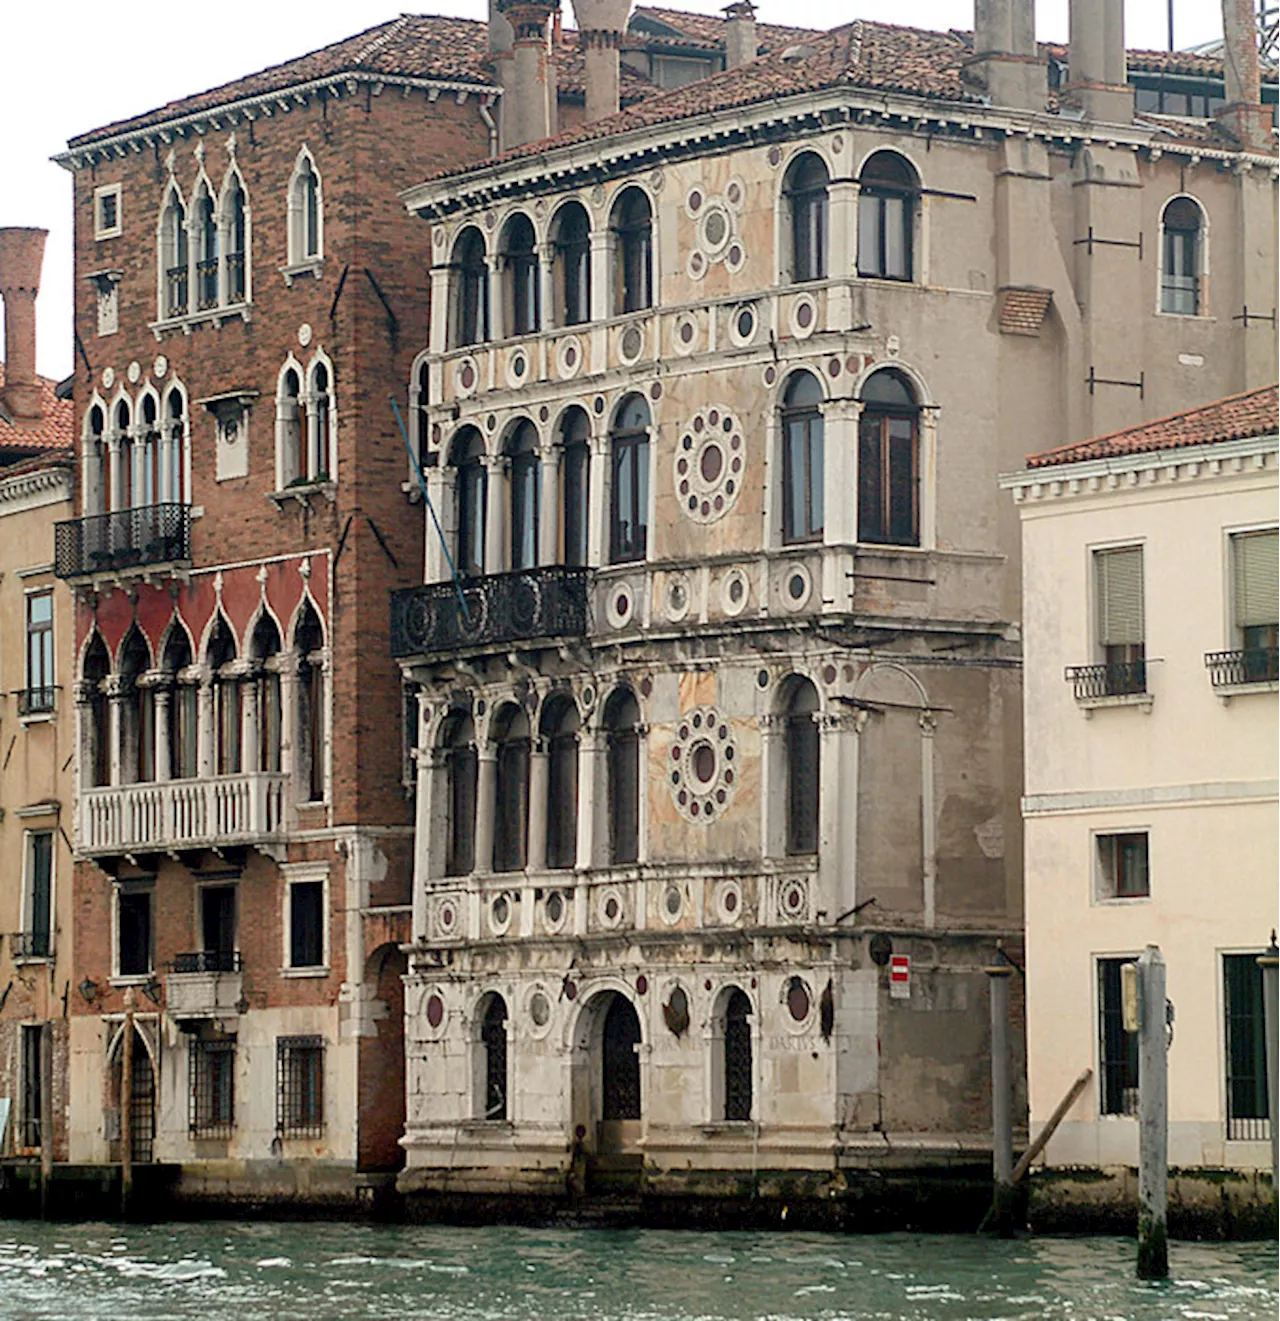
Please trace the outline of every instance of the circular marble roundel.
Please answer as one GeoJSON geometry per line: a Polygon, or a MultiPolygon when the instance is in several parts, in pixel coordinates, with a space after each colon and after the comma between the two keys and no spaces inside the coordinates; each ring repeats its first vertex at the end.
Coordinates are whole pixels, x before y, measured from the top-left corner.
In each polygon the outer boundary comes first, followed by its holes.
{"type": "Polygon", "coordinates": [[[710,407],[697,412],[683,429],[677,444],[674,462],[674,485],[679,506],[687,517],[698,523],[712,523],[725,515],[735,504],[742,486],[745,464],[745,439],[743,430],[733,415],[722,408],[710,407]]]}
{"type": "Polygon", "coordinates": [[[740,758],[731,723],[713,706],[699,706],[682,714],[675,727],[675,736],[668,754],[667,783],[676,807],[686,819],[699,824],[708,824],[717,819],[727,810],[736,791],[740,769],[740,758]]]}

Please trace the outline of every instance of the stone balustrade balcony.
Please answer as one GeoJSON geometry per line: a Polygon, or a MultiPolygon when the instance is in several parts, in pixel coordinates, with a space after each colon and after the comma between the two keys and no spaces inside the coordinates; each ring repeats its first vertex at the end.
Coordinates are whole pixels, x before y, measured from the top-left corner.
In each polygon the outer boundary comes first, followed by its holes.
{"type": "Polygon", "coordinates": [[[165,1005],[169,1014],[176,1019],[216,1018],[226,1020],[237,1016],[242,995],[241,957],[239,951],[197,951],[176,955],[165,981],[165,1005]]]}

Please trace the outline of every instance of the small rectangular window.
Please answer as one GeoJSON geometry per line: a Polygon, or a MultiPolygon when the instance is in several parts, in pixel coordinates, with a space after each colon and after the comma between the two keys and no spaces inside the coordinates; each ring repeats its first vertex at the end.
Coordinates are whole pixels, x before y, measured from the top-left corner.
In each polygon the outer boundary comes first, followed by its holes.
{"type": "Polygon", "coordinates": [[[201,892],[202,951],[205,956],[204,964],[207,971],[234,971],[236,946],[236,887],[232,885],[204,886],[201,892]]]}
{"type": "Polygon", "coordinates": [[[1107,696],[1146,692],[1145,632],[1143,552],[1141,545],[1094,551],[1094,568],[1097,642],[1106,670],[1104,688],[1107,696]]]}
{"type": "Polygon", "coordinates": [[[118,236],[122,231],[122,185],[117,183],[98,186],[94,192],[94,238],[100,240],[118,236]]]}
{"type": "Polygon", "coordinates": [[[289,893],[290,907],[289,966],[293,968],[324,967],[324,883],[320,881],[299,882],[291,883],[289,893]]]}
{"type": "Polygon", "coordinates": [[[324,1039],[318,1035],[277,1038],[277,1132],[282,1137],[323,1137],[324,1131],[324,1039]]]}
{"type": "Polygon", "coordinates": [[[48,958],[52,951],[52,935],[53,831],[33,831],[26,834],[25,928],[20,941],[26,958],[48,958]]]}
{"type": "Polygon", "coordinates": [[[1097,835],[1096,840],[1097,864],[1097,897],[1104,899],[1120,899],[1148,897],[1150,893],[1148,854],[1148,835],[1144,832],[1097,835]]]}
{"type": "Polygon", "coordinates": [[[1123,1025],[1121,990],[1121,969],[1124,964],[1136,962],[1131,958],[1100,958],[1098,963],[1099,1054],[1101,1091],[1099,1113],[1106,1115],[1136,1115],[1138,1108],[1138,1071],[1139,1063],[1138,1034],[1125,1032],[1123,1025]]]}
{"type": "Polygon", "coordinates": [[[26,598],[26,686],[23,707],[25,715],[53,712],[55,687],[53,617],[53,593],[49,590],[29,593],[26,598]]]}
{"type": "Polygon", "coordinates": [[[151,973],[153,969],[152,894],[151,889],[122,889],[118,896],[118,949],[117,970],[119,976],[142,976],[151,973]]]}
{"type": "Polygon", "coordinates": [[[189,1131],[194,1138],[231,1138],[234,1126],[234,1085],[236,1042],[234,1038],[207,1040],[193,1037],[190,1044],[189,1131]]]}
{"type": "Polygon", "coordinates": [[[1267,1087],[1267,1047],[1263,1002],[1262,971],[1257,962],[1257,953],[1223,955],[1226,1060],[1227,1140],[1267,1141],[1270,1137],[1270,1120],[1267,1087]]]}

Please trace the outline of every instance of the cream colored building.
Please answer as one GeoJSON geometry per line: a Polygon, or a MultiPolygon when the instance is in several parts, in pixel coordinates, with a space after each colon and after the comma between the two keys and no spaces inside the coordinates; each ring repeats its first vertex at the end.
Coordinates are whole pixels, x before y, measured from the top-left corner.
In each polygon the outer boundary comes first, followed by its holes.
{"type": "MultiPolygon", "coordinates": [[[[1053,105],[1024,0],[982,7],[977,41],[862,22],[405,192],[406,205],[431,225],[432,329],[412,377],[418,449],[441,536],[428,521],[424,586],[393,597],[391,641],[418,703],[416,877],[406,1008],[408,1195],[494,1191],[560,1196],[579,1174],[630,1168],[649,1191],[735,1195],[763,1186],[834,1200],[865,1165],[965,1165],[989,1162],[987,963],[1000,939],[1017,955],[1022,926],[1018,528],[995,479],[1018,462],[1028,434],[1064,444],[1271,379],[1275,329],[1230,320],[1252,291],[1276,280],[1272,142],[1237,87],[1233,120],[1192,126],[1135,113],[1124,70],[1113,0],[1074,6],[1074,43],[1053,105]]],[[[537,5],[524,5],[503,122],[542,86],[519,71],[538,57],[537,5]]],[[[582,3],[578,21],[600,50],[625,11],[582,3]]]]}
{"type": "Polygon", "coordinates": [[[1175,1021],[1169,1060],[1169,1159],[1172,1166],[1259,1170],[1271,1167],[1260,976],[1256,963],[1277,923],[1277,398],[1274,385],[1141,427],[1030,458],[1027,469],[1005,478],[1022,520],[1026,783],[1024,798],[1028,1061],[1032,1134],[1039,1130],[1082,1068],[1093,1068],[1093,1080],[1046,1147],[1050,1166],[1124,1167],[1137,1165],[1137,1048],[1119,1016],[1119,966],[1153,943],[1163,951],[1175,1021]]]}

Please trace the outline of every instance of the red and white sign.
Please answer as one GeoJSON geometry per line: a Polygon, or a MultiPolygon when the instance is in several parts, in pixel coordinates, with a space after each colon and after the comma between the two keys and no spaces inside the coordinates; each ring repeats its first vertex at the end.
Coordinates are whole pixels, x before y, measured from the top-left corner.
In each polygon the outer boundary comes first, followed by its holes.
{"type": "Polygon", "coordinates": [[[890,960],[890,997],[897,999],[910,999],[911,976],[910,971],[910,956],[903,954],[893,954],[890,960]]]}

